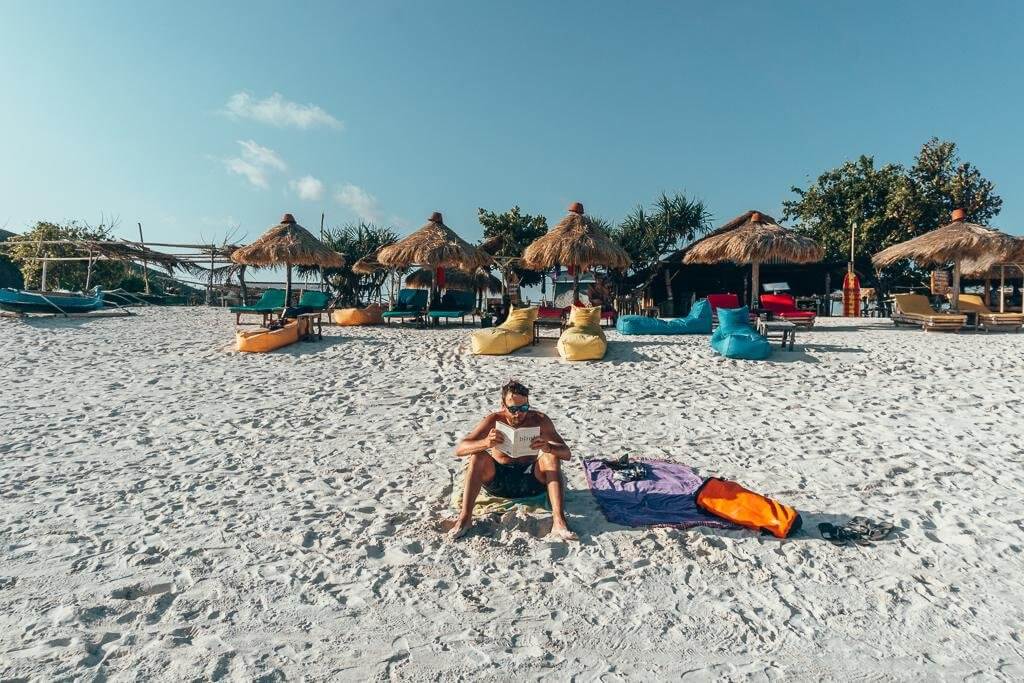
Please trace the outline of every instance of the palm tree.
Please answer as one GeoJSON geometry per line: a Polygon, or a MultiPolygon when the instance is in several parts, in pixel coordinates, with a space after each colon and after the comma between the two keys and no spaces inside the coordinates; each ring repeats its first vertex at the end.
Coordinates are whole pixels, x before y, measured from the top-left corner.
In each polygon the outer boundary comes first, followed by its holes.
{"type": "MultiPolygon", "coordinates": [[[[379,296],[380,291],[387,279],[389,272],[385,269],[368,274],[353,273],[352,267],[358,260],[375,253],[381,248],[397,241],[399,236],[392,228],[359,221],[326,230],[322,241],[327,247],[344,255],[346,263],[342,268],[323,268],[323,277],[341,305],[357,306],[375,294],[379,296]]],[[[317,273],[321,270],[315,267],[305,268],[299,267],[298,272],[303,276],[317,273]]]]}

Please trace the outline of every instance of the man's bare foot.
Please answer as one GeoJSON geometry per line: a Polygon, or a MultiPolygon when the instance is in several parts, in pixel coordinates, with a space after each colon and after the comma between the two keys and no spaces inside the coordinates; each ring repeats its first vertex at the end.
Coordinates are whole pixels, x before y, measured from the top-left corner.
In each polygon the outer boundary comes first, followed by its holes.
{"type": "Polygon", "coordinates": [[[574,542],[579,540],[577,535],[569,529],[567,525],[564,522],[559,524],[554,524],[551,531],[548,535],[549,539],[570,542],[574,542]]]}
{"type": "Polygon", "coordinates": [[[473,523],[472,519],[463,521],[462,519],[457,519],[447,535],[448,540],[453,541],[460,538],[472,527],[473,523]]]}

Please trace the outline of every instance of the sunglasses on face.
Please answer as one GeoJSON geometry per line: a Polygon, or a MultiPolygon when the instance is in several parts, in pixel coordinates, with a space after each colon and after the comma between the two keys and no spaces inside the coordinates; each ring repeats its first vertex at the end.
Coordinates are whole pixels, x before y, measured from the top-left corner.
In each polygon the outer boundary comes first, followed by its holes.
{"type": "Polygon", "coordinates": [[[525,403],[517,406],[515,405],[505,405],[506,409],[511,413],[527,413],[530,409],[529,403],[525,403]]]}

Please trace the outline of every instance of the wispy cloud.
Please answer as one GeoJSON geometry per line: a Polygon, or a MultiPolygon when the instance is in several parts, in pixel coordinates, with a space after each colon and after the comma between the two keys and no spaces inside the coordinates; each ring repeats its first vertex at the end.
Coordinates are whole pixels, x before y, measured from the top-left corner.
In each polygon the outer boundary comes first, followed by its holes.
{"type": "Polygon", "coordinates": [[[242,147],[240,156],[222,160],[226,168],[231,172],[245,177],[253,186],[263,189],[269,188],[269,174],[275,170],[283,171],[287,169],[287,165],[276,152],[251,140],[243,141],[236,141],[242,147]]]}
{"type": "Polygon", "coordinates": [[[380,220],[380,211],[377,199],[362,188],[350,183],[346,183],[337,190],[335,197],[340,204],[348,208],[365,221],[376,222],[380,220]]]}
{"type": "Polygon", "coordinates": [[[317,105],[311,104],[301,104],[287,100],[279,93],[273,93],[270,97],[260,100],[253,97],[251,93],[244,91],[232,94],[222,112],[232,117],[248,119],[280,127],[293,127],[304,129],[321,126],[339,129],[343,126],[342,122],[317,105]]]}
{"type": "Polygon", "coordinates": [[[321,199],[323,195],[324,185],[322,181],[310,175],[303,176],[305,177],[290,181],[289,185],[296,193],[300,199],[313,201],[321,199]]]}

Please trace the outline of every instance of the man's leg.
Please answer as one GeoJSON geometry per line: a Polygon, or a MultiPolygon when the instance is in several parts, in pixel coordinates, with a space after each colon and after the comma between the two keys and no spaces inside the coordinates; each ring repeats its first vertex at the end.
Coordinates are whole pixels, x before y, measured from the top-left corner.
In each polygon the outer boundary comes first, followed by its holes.
{"type": "Polygon", "coordinates": [[[469,464],[466,468],[462,506],[460,514],[449,534],[452,539],[459,538],[472,526],[472,510],[483,484],[490,482],[495,476],[494,459],[488,453],[475,453],[469,456],[469,464]]]}
{"type": "Polygon", "coordinates": [[[542,452],[538,458],[537,463],[534,467],[534,474],[538,481],[546,485],[548,496],[552,509],[552,527],[551,536],[565,540],[576,540],[576,536],[568,527],[564,514],[564,493],[561,479],[560,460],[551,453],[542,452]]]}

